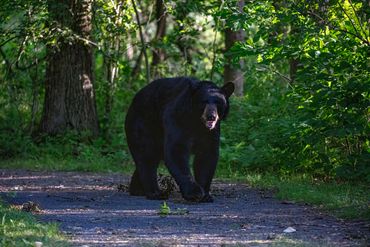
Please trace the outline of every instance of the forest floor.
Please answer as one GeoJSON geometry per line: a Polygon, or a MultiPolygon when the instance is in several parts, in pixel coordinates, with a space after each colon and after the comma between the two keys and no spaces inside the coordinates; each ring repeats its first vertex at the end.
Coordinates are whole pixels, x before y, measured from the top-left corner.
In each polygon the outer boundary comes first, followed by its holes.
{"type": "Polygon", "coordinates": [[[216,180],[213,185],[214,203],[189,203],[183,200],[178,193],[173,193],[167,203],[172,212],[162,217],[159,213],[163,202],[147,200],[142,197],[129,196],[125,189],[130,177],[125,175],[70,172],[32,172],[24,170],[0,170],[0,194],[2,199],[13,205],[22,205],[28,202],[34,202],[39,210],[34,210],[33,214],[42,221],[59,223],[61,231],[66,235],[72,246],[215,246],[370,246],[370,222],[360,221],[346,221],[337,219],[307,205],[275,199],[272,191],[259,190],[240,183],[232,183],[216,180]],[[289,227],[293,228],[295,232],[283,233],[289,227]]]}

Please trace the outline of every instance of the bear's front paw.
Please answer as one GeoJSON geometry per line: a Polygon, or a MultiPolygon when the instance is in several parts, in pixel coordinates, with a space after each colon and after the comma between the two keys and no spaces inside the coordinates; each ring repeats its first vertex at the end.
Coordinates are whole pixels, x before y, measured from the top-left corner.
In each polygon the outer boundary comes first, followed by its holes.
{"type": "Polygon", "coordinates": [[[195,183],[191,183],[185,190],[184,188],[182,195],[185,200],[195,202],[200,202],[204,196],[204,191],[202,188],[202,187],[195,183]]]}

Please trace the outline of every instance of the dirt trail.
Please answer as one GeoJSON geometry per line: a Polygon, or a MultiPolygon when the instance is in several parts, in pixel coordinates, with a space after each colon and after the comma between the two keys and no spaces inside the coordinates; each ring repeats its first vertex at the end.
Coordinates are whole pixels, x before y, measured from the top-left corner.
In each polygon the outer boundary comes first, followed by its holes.
{"type": "Polygon", "coordinates": [[[173,213],[165,217],[158,215],[161,202],[146,200],[141,197],[130,197],[127,192],[119,192],[116,185],[128,183],[128,177],[115,174],[104,175],[100,174],[65,172],[32,172],[20,170],[0,170],[0,196],[11,204],[22,204],[28,201],[32,201],[38,203],[42,209],[37,215],[43,221],[59,222],[62,231],[68,235],[73,246],[230,246],[365,246],[369,245],[369,222],[346,222],[324,215],[308,206],[279,201],[267,194],[241,184],[232,184],[216,181],[213,186],[214,203],[192,204],[184,202],[178,194],[172,195],[167,202],[173,213]],[[297,231],[292,233],[282,233],[288,227],[293,227],[297,231]]]}

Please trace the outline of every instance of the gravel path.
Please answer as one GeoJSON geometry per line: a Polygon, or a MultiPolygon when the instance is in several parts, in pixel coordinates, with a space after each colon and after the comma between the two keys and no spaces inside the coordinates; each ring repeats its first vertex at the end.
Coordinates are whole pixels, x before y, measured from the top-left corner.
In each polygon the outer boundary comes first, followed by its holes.
{"type": "Polygon", "coordinates": [[[171,210],[170,215],[162,216],[158,214],[162,202],[146,200],[141,197],[133,197],[117,189],[118,184],[128,184],[129,177],[116,174],[101,174],[66,172],[32,172],[21,170],[0,170],[0,194],[2,198],[12,204],[20,205],[29,201],[37,203],[42,210],[36,215],[43,221],[59,222],[61,230],[69,237],[72,246],[261,246],[368,246],[370,234],[369,222],[348,222],[339,220],[321,213],[311,207],[275,199],[268,193],[254,189],[242,184],[233,184],[216,181],[213,186],[214,203],[191,204],[182,200],[179,194],[173,194],[167,202],[171,210]],[[297,231],[290,233],[282,233],[289,226],[297,231]]]}

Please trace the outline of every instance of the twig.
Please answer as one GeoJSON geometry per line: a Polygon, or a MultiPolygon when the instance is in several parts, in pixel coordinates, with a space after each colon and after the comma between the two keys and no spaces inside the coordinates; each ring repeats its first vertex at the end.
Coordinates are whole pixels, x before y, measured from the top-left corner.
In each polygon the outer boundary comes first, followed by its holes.
{"type": "Polygon", "coordinates": [[[274,70],[266,66],[262,66],[260,67],[266,70],[268,70],[278,75],[287,81],[290,88],[291,87],[293,90],[293,86],[290,84],[294,81],[292,79],[288,77],[276,70],[274,70]]]}
{"type": "Polygon", "coordinates": [[[333,28],[338,31],[348,34],[349,34],[353,36],[361,41],[367,45],[370,46],[370,42],[364,39],[363,38],[363,37],[356,34],[347,30],[338,28],[334,26],[330,26],[333,28]]]}
{"type": "Polygon", "coordinates": [[[19,48],[17,58],[15,64],[17,68],[21,67],[19,66],[19,62],[23,53],[24,53],[24,48],[26,43],[28,39],[28,36],[26,35],[21,43],[21,44],[19,48]]]}
{"type": "Polygon", "coordinates": [[[271,69],[272,72],[275,73],[284,79],[288,81],[289,86],[291,87],[291,84],[290,84],[292,81],[292,79],[288,77],[276,70],[273,70],[271,69]]]}
{"type": "MultiPolygon", "coordinates": [[[[337,31],[345,33],[350,35],[358,39],[362,42],[368,45],[370,45],[370,43],[369,41],[365,39],[357,33],[357,34],[344,29],[342,29],[334,25],[327,20],[326,20],[317,14],[311,11],[308,11],[308,15],[309,14],[318,18],[331,28],[337,31]]],[[[296,10],[303,15],[304,14],[298,11],[300,10],[295,9],[296,10]]]]}
{"type": "Polygon", "coordinates": [[[349,0],[349,2],[353,10],[355,16],[357,20],[361,30],[365,36],[366,40],[367,40],[367,35],[359,18],[353,5],[351,0],[349,0]]]}
{"type": "Polygon", "coordinates": [[[16,36],[14,36],[6,40],[0,44],[0,47],[4,46],[5,44],[18,37],[16,36]]]}
{"type": "Polygon", "coordinates": [[[344,14],[346,15],[355,31],[356,34],[360,37],[362,38],[359,39],[363,40],[363,37],[361,35],[361,34],[357,29],[351,18],[345,10],[339,0],[338,3],[344,14]]]}

